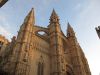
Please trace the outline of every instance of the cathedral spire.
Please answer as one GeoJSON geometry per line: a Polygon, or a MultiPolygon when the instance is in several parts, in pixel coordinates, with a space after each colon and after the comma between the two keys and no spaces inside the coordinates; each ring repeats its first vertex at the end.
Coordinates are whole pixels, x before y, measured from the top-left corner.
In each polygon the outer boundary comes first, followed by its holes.
{"type": "Polygon", "coordinates": [[[50,17],[50,23],[55,23],[53,22],[57,23],[58,22],[59,24],[59,18],[55,10],[53,9],[52,13],[50,17]]]}
{"type": "MultiPolygon", "coordinates": [[[[20,39],[24,37],[25,39],[25,36],[28,36],[27,32],[32,32],[33,26],[35,23],[34,13],[34,9],[32,8],[31,10],[26,17],[25,16],[24,23],[21,25],[17,38],[20,39]],[[26,32],[25,33],[25,31],[26,31],[26,32]],[[20,36],[22,37],[19,37],[20,36]]],[[[22,40],[21,39],[21,41],[22,41],[22,40]]]]}
{"type": "Polygon", "coordinates": [[[35,24],[35,19],[34,12],[34,8],[32,8],[30,12],[28,14],[24,20],[24,23],[28,23],[35,24]]]}
{"type": "Polygon", "coordinates": [[[57,13],[56,12],[54,8],[51,15],[51,17],[58,17],[57,13]]]}
{"type": "Polygon", "coordinates": [[[75,33],[73,29],[69,23],[68,21],[67,28],[67,37],[71,36],[75,36],[75,33]]]}

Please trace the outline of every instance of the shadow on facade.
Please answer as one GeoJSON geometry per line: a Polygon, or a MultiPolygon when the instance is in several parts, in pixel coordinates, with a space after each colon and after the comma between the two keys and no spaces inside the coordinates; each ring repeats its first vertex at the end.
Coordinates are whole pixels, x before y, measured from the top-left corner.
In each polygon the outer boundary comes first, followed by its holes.
{"type": "Polygon", "coordinates": [[[8,73],[3,71],[3,70],[0,69],[0,75],[12,75],[8,73]]]}

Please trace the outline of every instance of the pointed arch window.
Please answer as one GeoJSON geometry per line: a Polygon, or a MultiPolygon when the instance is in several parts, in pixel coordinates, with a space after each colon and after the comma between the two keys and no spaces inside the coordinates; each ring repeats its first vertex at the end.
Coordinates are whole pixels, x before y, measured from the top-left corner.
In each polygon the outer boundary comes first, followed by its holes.
{"type": "Polygon", "coordinates": [[[38,68],[37,73],[38,71],[37,75],[44,75],[44,63],[43,62],[39,62],[38,64],[38,68]]]}

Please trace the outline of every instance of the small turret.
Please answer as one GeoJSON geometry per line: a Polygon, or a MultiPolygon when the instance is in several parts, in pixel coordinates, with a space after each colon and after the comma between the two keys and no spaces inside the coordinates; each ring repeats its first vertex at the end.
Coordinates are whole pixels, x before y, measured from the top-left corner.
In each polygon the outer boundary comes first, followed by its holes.
{"type": "Polygon", "coordinates": [[[75,36],[75,33],[73,29],[69,23],[68,22],[67,31],[67,37],[74,36],[75,36]]]}

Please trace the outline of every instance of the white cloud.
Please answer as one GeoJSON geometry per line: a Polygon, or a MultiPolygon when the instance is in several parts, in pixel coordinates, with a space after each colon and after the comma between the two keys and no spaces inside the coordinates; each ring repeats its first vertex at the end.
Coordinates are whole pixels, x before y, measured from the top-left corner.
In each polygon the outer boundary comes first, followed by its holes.
{"type": "Polygon", "coordinates": [[[4,36],[10,40],[12,33],[11,35],[10,28],[11,28],[8,21],[7,22],[6,15],[4,14],[0,14],[0,34],[4,36]]]}
{"type": "Polygon", "coordinates": [[[6,28],[0,26],[0,34],[1,34],[8,37],[8,38],[12,35],[9,31],[8,32],[6,28]]]}

